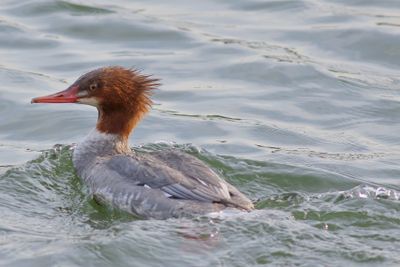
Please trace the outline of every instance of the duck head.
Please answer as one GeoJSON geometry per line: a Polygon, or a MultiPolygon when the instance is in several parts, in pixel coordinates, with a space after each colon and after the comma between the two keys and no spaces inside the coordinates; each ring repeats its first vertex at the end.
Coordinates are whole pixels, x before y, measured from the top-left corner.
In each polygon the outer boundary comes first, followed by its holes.
{"type": "Polygon", "coordinates": [[[96,127],[99,132],[118,135],[122,138],[127,139],[132,130],[143,116],[150,109],[152,102],[150,98],[152,90],[158,86],[158,80],[141,74],[134,70],[116,66],[118,67],[107,67],[94,70],[85,74],[79,78],[69,87],[65,90],[57,93],[45,96],[33,98],[31,103],[76,103],[90,105],[96,107],[99,115],[96,127]]]}

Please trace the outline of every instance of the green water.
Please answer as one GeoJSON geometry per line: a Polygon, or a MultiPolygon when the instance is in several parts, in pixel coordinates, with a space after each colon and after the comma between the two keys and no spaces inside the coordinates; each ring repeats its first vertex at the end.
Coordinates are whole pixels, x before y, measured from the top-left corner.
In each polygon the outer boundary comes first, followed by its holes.
{"type": "Polygon", "coordinates": [[[258,266],[400,266],[400,166],[400,93],[400,1],[319,0],[273,1],[244,0],[224,1],[212,0],[192,2],[186,1],[18,1],[4,0],[0,5],[0,266],[258,266]],[[85,187],[76,176],[71,161],[71,146],[82,139],[94,126],[97,116],[94,108],[77,105],[30,105],[30,98],[64,89],[80,75],[92,69],[109,65],[135,67],[162,80],[162,85],[154,96],[155,106],[131,136],[132,147],[145,152],[171,147],[193,154],[208,164],[258,204],[255,212],[192,219],[138,220],[133,216],[97,203],[89,198],[85,187]]]}

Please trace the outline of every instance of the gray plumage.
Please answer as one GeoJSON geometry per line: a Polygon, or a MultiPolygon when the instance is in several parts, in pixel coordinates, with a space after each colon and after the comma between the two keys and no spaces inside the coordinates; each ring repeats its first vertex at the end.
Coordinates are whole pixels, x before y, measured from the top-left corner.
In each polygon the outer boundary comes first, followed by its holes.
{"type": "Polygon", "coordinates": [[[73,161],[78,174],[87,184],[92,194],[98,199],[111,203],[117,207],[144,218],[156,218],[163,219],[167,218],[210,213],[215,211],[219,211],[227,207],[232,207],[250,211],[253,207],[251,202],[234,187],[219,177],[215,172],[194,156],[175,150],[165,150],[157,152],[144,154],[136,154],[127,149],[127,144],[123,143],[116,135],[99,133],[95,129],[82,144],[78,145],[74,152],[73,161]]]}

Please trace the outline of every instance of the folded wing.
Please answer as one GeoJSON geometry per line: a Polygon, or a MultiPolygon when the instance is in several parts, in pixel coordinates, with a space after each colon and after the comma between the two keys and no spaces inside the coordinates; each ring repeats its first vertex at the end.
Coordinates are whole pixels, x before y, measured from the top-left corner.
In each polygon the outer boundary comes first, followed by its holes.
{"type": "Polygon", "coordinates": [[[188,154],[174,150],[166,150],[164,151],[139,155],[120,155],[112,157],[107,163],[109,168],[115,171],[124,178],[135,184],[163,191],[168,197],[179,199],[193,200],[202,202],[219,203],[251,211],[254,207],[251,201],[234,187],[222,179],[210,168],[197,158],[188,154]]]}

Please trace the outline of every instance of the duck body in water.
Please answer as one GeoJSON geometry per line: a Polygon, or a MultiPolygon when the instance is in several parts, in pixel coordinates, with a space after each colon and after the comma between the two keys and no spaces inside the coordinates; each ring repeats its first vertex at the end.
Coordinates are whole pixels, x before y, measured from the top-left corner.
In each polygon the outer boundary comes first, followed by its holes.
{"type": "Polygon", "coordinates": [[[77,103],[95,106],[98,110],[98,119],[96,127],[75,149],[73,153],[73,164],[78,174],[86,183],[94,197],[143,218],[150,218],[163,219],[174,217],[188,216],[205,214],[231,208],[248,211],[254,209],[253,203],[233,186],[222,179],[210,168],[194,156],[182,152],[178,150],[170,149],[144,154],[137,154],[129,148],[128,139],[133,129],[151,106],[150,96],[152,91],[158,84],[156,79],[140,74],[136,71],[119,67],[105,67],[90,72],[82,76],[67,89],[55,94],[32,99],[32,103],[77,103]]]}

